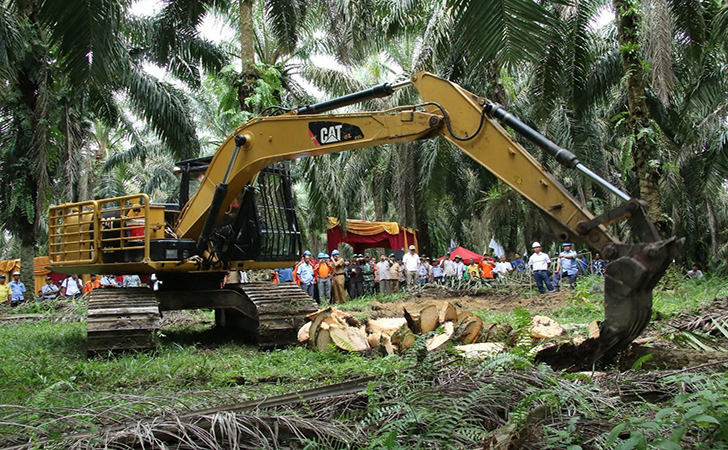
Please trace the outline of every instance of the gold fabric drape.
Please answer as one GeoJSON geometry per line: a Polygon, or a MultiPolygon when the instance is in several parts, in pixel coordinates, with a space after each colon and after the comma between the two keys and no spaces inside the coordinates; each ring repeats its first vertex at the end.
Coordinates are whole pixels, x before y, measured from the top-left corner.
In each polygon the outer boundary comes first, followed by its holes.
{"type": "MultiPolygon", "coordinates": [[[[392,235],[396,235],[403,231],[415,234],[415,230],[400,226],[397,222],[373,222],[357,220],[347,220],[346,227],[346,232],[349,232],[360,235],[365,236],[375,235],[384,232],[392,235]]],[[[328,217],[328,229],[331,229],[341,225],[338,219],[333,217],[328,217]]]]}

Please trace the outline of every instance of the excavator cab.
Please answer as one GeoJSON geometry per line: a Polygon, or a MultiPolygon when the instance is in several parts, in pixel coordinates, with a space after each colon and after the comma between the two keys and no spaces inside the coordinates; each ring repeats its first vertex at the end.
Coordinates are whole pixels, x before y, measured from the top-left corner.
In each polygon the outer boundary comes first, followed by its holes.
{"type": "MultiPolygon", "coordinates": [[[[256,177],[237,194],[236,198],[216,225],[209,239],[218,260],[227,262],[250,260],[268,262],[297,260],[302,252],[301,233],[295,212],[295,202],[292,190],[289,161],[282,161],[271,165],[260,171],[256,177]]],[[[191,192],[196,191],[213,157],[205,157],[180,162],[175,165],[181,176],[180,182],[179,209],[183,208],[190,198],[191,192]]]]}

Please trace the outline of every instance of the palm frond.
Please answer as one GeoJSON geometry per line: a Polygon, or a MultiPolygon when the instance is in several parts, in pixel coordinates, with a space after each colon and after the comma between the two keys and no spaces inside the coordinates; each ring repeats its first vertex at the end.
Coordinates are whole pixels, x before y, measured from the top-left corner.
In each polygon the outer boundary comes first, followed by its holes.
{"type": "Polygon", "coordinates": [[[13,11],[15,4],[4,2],[0,6],[0,78],[8,80],[13,80],[15,71],[17,67],[14,61],[17,56],[21,54],[22,42],[21,32],[21,27],[13,11]]]}
{"type": "Polygon", "coordinates": [[[127,93],[131,104],[134,110],[149,123],[156,134],[169,148],[172,155],[179,160],[192,158],[199,154],[200,146],[196,133],[196,128],[189,115],[189,106],[185,98],[184,93],[169,84],[159,80],[135,66],[131,66],[129,72],[129,77],[126,84],[127,93]]]}
{"type": "Polygon", "coordinates": [[[267,0],[265,3],[267,16],[269,17],[272,30],[282,51],[286,53],[292,53],[296,47],[299,26],[303,20],[306,13],[306,2],[299,0],[267,0]]]}
{"type": "Polygon", "coordinates": [[[462,35],[463,46],[468,49],[474,60],[486,65],[489,60],[497,60],[505,64],[513,64],[524,60],[535,61],[541,56],[554,35],[550,25],[554,17],[540,4],[530,0],[490,0],[484,1],[462,0],[452,0],[448,3],[456,10],[460,12],[458,19],[462,35]]]}
{"type": "Polygon", "coordinates": [[[650,0],[643,5],[644,21],[642,41],[646,51],[646,58],[650,63],[650,71],[652,78],[651,88],[666,107],[670,104],[670,94],[675,87],[672,51],[673,39],[673,28],[671,12],[667,0],[650,0]]]}
{"type": "Polygon", "coordinates": [[[60,62],[70,81],[77,86],[85,85],[92,78],[102,81],[114,79],[116,74],[122,69],[125,58],[124,48],[120,39],[121,24],[124,16],[124,3],[113,0],[71,0],[64,2],[45,1],[41,3],[39,16],[46,24],[52,24],[51,41],[57,45],[60,62]]]}

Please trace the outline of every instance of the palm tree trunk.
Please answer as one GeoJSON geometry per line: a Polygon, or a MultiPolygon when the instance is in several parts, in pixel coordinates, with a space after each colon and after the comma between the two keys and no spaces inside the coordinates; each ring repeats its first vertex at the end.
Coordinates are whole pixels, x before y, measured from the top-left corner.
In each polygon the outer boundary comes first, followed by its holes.
{"type": "Polygon", "coordinates": [[[239,0],[240,36],[242,71],[242,75],[240,83],[238,86],[238,98],[240,106],[243,111],[253,112],[250,107],[246,104],[246,100],[253,94],[259,77],[259,73],[255,62],[255,36],[253,20],[253,0],[239,0]]]}
{"type": "Polygon", "coordinates": [[[640,53],[639,34],[642,26],[639,11],[639,4],[633,0],[613,0],[617,18],[617,30],[623,68],[626,75],[626,85],[630,118],[631,131],[634,141],[632,148],[632,153],[639,184],[639,196],[649,204],[648,212],[653,221],[659,221],[664,223],[657,223],[659,229],[663,232],[665,226],[662,216],[661,198],[659,190],[659,184],[661,176],[660,169],[655,166],[654,161],[658,157],[656,136],[657,128],[652,122],[646,102],[644,79],[643,62],[640,53]]]}
{"type": "Polygon", "coordinates": [[[35,253],[34,236],[29,242],[27,238],[21,238],[20,262],[21,270],[20,269],[21,277],[21,282],[26,286],[25,299],[26,301],[30,301],[34,299],[35,290],[34,279],[34,259],[36,252],[35,253]]]}
{"type": "Polygon", "coordinates": [[[718,255],[721,242],[719,242],[720,238],[719,236],[717,223],[714,206],[712,201],[708,200],[706,202],[708,217],[708,221],[711,239],[711,255],[714,257],[718,255]]]}

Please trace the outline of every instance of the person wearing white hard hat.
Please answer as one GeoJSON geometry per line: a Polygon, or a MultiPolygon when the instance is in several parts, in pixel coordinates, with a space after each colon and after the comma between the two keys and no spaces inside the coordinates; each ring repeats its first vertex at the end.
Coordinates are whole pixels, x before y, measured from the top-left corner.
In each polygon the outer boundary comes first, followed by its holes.
{"type": "Polygon", "coordinates": [[[331,254],[331,265],[333,270],[332,289],[332,304],[343,304],[346,300],[345,280],[344,265],[344,261],[340,256],[339,250],[334,249],[331,254]]]}
{"type": "Polygon", "coordinates": [[[547,288],[549,292],[553,292],[554,288],[548,275],[548,270],[550,262],[550,257],[546,254],[541,252],[541,244],[535,241],[532,246],[533,252],[529,259],[529,265],[532,269],[535,282],[540,293],[544,294],[547,288]]]}
{"type": "Polygon", "coordinates": [[[409,245],[409,252],[405,254],[403,258],[403,262],[404,268],[406,272],[406,281],[408,289],[414,289],[417,285],[418,278],[421,265],[419,255],[415,254],[415,249],[416,249],[414,245],[409,245]]]}

